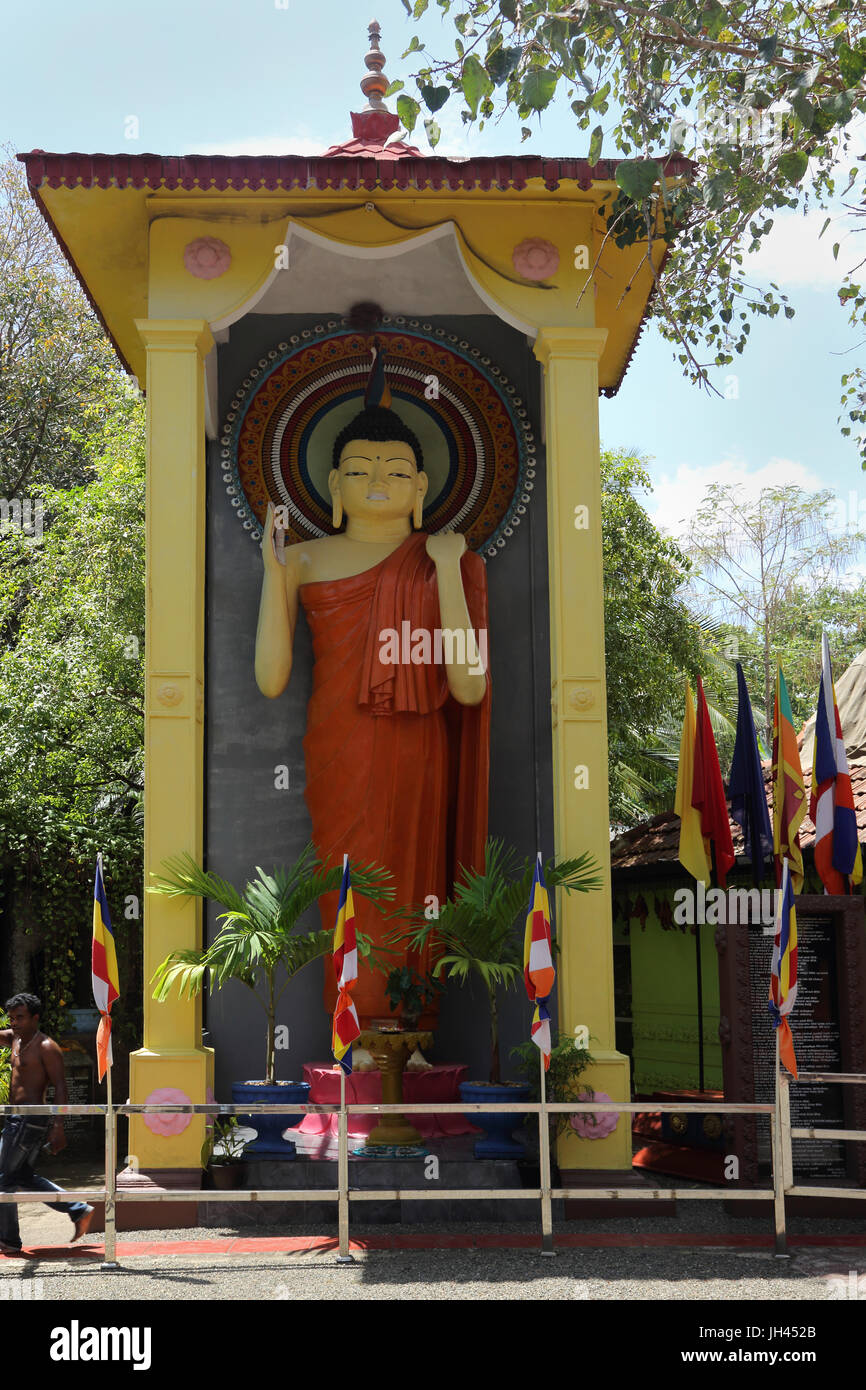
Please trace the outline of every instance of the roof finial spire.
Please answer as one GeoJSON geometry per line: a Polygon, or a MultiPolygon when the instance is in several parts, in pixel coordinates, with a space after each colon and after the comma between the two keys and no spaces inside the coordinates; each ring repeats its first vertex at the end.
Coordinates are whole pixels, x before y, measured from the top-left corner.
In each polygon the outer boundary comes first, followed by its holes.
{"type": "Polygon", "coordinates": [[[379,44],[381,29],[378,21],[373,19],[368,26],[369,50],[365,56],[365,63],[370,75],[364,77],[360,83],[361,90],[368,99],[368,110],[387,111],[383,98],[390,82],[384,72],[385,56],[381,51],[379,44]]]}
{"type": "Polygon", "coordinates": [[[360,81],[360,87],[367,100],[367,106],[359,113],[351,113],[353,133],[356,138],[377,141],[384,144],[388,137],[400,128],[400,118],[388,109],[383,98],[391,82],[384,71],[385,57],[379,46],[381,30],[378,20],[373,19],[368,26],[368,36],[370,47],[364,60],[369,73],[360,81]]]}
{"type": "Polygon", "coordinates": [[[385,57],[379,46],[381,31],[379,23],[375,18],[368,25],[369,48],[364,60],[368,71],[359,84],[368,104],[360,111],[351,113],[353,140],[327,149],[326,155],[372,156],[378,159],[398,159],[406,157],[420,157],[420,151],[402,140],[387,142],[401,127],[400,117],[388,108],[383,98],[391,82],[384,71],[385,57]]]}

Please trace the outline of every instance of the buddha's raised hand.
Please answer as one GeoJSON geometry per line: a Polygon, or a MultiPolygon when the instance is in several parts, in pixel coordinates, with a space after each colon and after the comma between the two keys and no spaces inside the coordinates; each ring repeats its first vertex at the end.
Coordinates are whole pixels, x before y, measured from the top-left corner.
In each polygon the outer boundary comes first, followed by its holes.
{"type": "Polygon", "coordinates": [[[275,516],[275,510],[273,504],[269,501],[263,531],[262,546],[263,564],[266,572],[278,572],[278,566],[284,567],[286,563],[285,553],[286,533],[284,528],[276,525],[275,516]]]}
{"type": "Polygon", "coordinates": [[[437,566],[458,563],[466,548],[465,536],[457,532],[442,532],[428,536],[426,543],[426,549],[427,553],[437,566]]]}

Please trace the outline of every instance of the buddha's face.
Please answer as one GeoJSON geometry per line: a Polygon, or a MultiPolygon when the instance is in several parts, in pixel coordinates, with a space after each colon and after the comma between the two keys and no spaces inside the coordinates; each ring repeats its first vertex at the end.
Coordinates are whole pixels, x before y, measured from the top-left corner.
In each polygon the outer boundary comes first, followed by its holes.
{"type": "Polygon", "coordinates": [[[381,441],[353,440],[342,448],[338,468],[330,471],[329,486],[332,496],[340,495],[344,512],[348,517],[379,518],[390,521],[412,515],[419,492],[422,499],[428,488],[428,476],[417,468],[414,452],[409,444],[399,441],[381,441]]]}

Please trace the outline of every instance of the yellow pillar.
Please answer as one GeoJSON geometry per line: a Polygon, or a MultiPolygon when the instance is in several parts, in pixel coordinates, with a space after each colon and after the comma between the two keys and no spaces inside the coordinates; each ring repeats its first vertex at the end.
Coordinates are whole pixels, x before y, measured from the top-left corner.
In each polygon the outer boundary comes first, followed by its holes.
{"type": "MultiPolygon", "coordinates": [[[[534,351],[544,367],[547,476],[555,853],[558,860],[589,851],[601,868],[603,891],[590,894],[557,894],[557,928],[561,951],[558,975],[560,1031],[566,1035],[580,1024],[588,1027],[595,1065],[587,1076],[588,1084],[618,1100],[630,1099],[628,1058],[615,1050],[609,827],[601,504],[598,419],[598,362],[608,330],[594,327],[553,327],[540,330],[534,351]]],[[[615,1132],[606,1139],[587,1141],[569,1132],[559,1143],[560,1168],[631,1168],[631,1129],[629,1117],[623,1115],[615,1132]]]]}
{"type": "MultiPolygon", "coordinates": [[[[145,645],[145,807],[144,872],[145,888],[165,858],[187,851],[201,864],[203,841],[203,756],[205,503],[204,359],[214,344],[207,322],[199,319],[157,320],[136,321],[147,351],[146,616],[145,645]]],[[[212,1081],[212,1051],[201,1047],[201,1000],[153,1001],[151,980],[157,966],[171,951],[201,946],[201,902],[171,899],[144,892],[144,1046],[130,1058],[130,1099],[143,1104],[154,1089],[173,1088],[201,1104],[212,1081]]],[[[204,1136],[204,1117],[196,1117],[179,1135],[154,1134],[141,1117],[131,1119],[130,1150],[140,1169],[198,1168],[204,1136]]]]}

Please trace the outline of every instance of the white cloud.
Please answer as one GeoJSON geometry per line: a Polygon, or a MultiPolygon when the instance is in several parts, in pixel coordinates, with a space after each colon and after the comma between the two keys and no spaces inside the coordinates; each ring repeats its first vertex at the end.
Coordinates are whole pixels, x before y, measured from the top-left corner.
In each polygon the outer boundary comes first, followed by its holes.
{"type": "Polygon", "coordinates": [[[796,485],[809,492],[820,490],[823,481],[800,462],[773,456],[761,468],[753,469],[742,459],[728,458],[703,466],[680,465],[674,476],[664,473],[654,481],[653,493],[648,500],[648,509],[655,524],[668,533],[683,537],[704,495],[706,488],[712,484],[732,485],[743,500],[755,500],[763,488],[796,485]]]}
{"type": "MultiPolygon", "coordinates": [[[[325,134],[311,133],[309,129],[288,135],[264,135],[196,145],[183,152],[188,154],[245,156],[268,155],[322,155],[330,146],[352,140],[352,131],[347,113],[345,128],[325,134]]],[[[483,147],[488,127],[479,139],[478,131],[462,123],[459,104],[456,100],[450,102],[434,116],[441,131],[440,142],[431,150],[423,123],[426,112],[424,108],[411,135],[402,126],[392,138],[392,142],[402,141],[419,149],[422,155],[464,159],[490,152],[483,147]]]]}
{"type": "MultiPolygon", "coordinates": [[[[259,156],[322,155],[327,148],[340,142],[340,136],[330,138],[308,135],[284,136],[255,136],[237,140],[196,145],[183,153],[204,155],[259,156]]],[[[350,132],[342,138],[351,138],[350,132]]]]}
{"type": "Polygon", "coordinates": [[[846,266],[859,260],[863,253],[863,244],[852,231],[850,219],[841,213],[831,214],[821,209],[814,209],[806,214],[788,213],[775,216],[773,227],[757,253],[744,259],[744,270],[749,279],[766,284],[774,280],[782,289],[801,288],[816,290],[839,287],[846,266]],[[839,260],[834,260],[832,250],[834,242],[840,242],[839,260]],[[829,215],[832,221],[823,234],[819,235],[829,215]]]}

